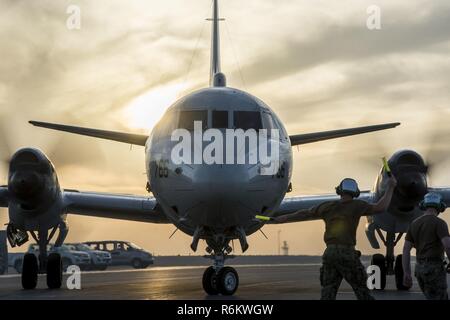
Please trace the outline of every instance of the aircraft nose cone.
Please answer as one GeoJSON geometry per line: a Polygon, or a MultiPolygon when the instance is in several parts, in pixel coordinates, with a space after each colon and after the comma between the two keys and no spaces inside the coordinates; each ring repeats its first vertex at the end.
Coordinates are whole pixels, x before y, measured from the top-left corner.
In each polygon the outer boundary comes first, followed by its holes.
{"type": "Polygon", "coordinates": [[[30,172],[17,172],[13,174],[10,180],[9,185],[10,190],[19,198],[24,199],[35,195],[39,192],[42,183],[40,177],[36,173],[30,172]]]}
{"type": "Polygon", "coordinates": [[[202,170],[199,177],[199,181],[204,192],[207,193],[210,199],[221,199],[234,198],[233,195],[244,190],[249,179],[247,169],[243,166],[230,166],[222,165],[224,166],[217,165],[219,166],[209,166],[206,170],[202,170]]]}
{"type": "Polygon", "coordinates": [[[197,224],[211,227],[224,228],[239,225],[248,220],[255,214],[252,208],[253,201],[248,189],[250,178],[249,168],[245,165],[212,165],[204,167],[198,171],[195,177],[196,192],[191,199],[194,202],[189,210],[189,217],[195,220],[197,224]]]}

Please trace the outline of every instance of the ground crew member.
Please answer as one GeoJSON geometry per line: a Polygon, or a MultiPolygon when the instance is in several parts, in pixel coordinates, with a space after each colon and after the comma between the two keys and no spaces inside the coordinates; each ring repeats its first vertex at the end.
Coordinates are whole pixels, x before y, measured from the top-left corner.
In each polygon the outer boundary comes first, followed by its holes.
{"type": "Polygon", "coordinates": [[[343,180],[336,189],[337,194],[340,195],[340,200],[325,202],[313,208],[277,217],[275,220],[280,223],[310,220],[319,217],[325,221],[325,227],[324,240],[327,246],[322,258],[323,264],[320,270],[321,292],[321,300],[334,300],[343,278],[350,284],[359,300],[373,300],[367,285],[367,273],[359,258],[361,253],[355,249],[356,241],[356,233],[360,217],[385,212],[391,202],[393,191],[397,183],[395,177],[388,177],[386,190],[382,198],[375,204],[356,199],[360,193],[357,183],[354,179],[347,178],[343,180]]]}
{"type": "Polygon", "coordinates": [[[450,259],[450,239],[448,227],[445,221],[438,217],[439,213],[445,211],[445,205],[440,194],[436,193],[428,193],[420,204],[420,208],[426,212],[423,215],[413,221],[410,226],[406,236],[403,251],[404,286],[408,287],[412,287],[412,281],[410,259],[410,252],[413,246],[416,248],[416,262],[415,275],[422,291],[427,299],[432,300],[448,300],[446,275],[449,270],[448,265],[446,271],[444,259],[444,250],[450,259]]]}

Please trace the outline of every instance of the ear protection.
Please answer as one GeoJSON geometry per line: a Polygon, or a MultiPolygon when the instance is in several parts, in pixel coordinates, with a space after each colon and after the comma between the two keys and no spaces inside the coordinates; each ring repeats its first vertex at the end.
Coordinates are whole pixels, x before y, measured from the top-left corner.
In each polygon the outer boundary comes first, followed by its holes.
{"type": "Polygon", "coordinates": [[[344,178],[341,182],[335,189],[336,189],[336,193],[339,195],[348,194],[354,198],[356,198],[360,196],[360,190],[359,190],[357,182],[353,179],[349,178],[344,178]]]}
{"type": "Polygon", "coordinates": [[[439,213],[444,212],[446,208],[446,204],[442,201],[442,197],[440,194],[431,192],[432,193],[427,193],[424,198],[419,204],[419,208],[423,211],[424,211],[429,207],[435,208],[438,212],[439,213]]]}

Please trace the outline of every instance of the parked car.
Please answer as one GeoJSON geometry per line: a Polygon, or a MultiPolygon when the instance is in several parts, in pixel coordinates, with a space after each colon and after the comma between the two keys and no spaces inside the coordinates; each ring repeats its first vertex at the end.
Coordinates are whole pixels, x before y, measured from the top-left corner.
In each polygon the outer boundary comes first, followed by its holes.
{"type": "Polygon", "coordinates": [[[112,258],[110,253],[106,251],[96,250],[93,249],[87,245],[83,243],[67,243],[66,246],[75,251],[81,251],[85,252],[89,254],[91,259],[91,263],[90,270],[106,270],[109,264],[111,264],[112,258]]]}
{"type": "Polygon", "coordinates": [[[90,241],[84,243],[94,250],[106,251],[110,253],[112,258],[111,265],[125,265],[132,266],[137,269],[142,268],[147,268],[149,265],[154,263],[154,259],[151,253],[148,252],[136,245],[130,242],[124,241],[90,241]]]}
{"type": "MultiPolygon", "coordinates": [[[[66,270],[68,266],[73,265],[79,266],[81,270],[86,270],[90,267],[91,263],[91,259],[88,253],[80,251],[73,250],[65,245],[63,245],[60,247],[56,247],[52,244],[48,244],[47,249],[49,254],[55,252],[60,254],[61,256],[63,266],[63,270],[66,270]]],[[[8,266],[14,268],[18,273],[22,273],[22,266],[24,253],[8,253],[8,266]]],[[[29,246],[29,247],[26,253],[34,253],[38,258],[39,254],[39,247],[36,243],[29,246]]]]}

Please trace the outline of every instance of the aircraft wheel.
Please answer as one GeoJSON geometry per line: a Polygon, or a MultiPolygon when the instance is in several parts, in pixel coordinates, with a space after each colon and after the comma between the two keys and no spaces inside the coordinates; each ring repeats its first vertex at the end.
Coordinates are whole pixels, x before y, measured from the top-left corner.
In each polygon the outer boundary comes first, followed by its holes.
{"type": "Polygon", "coordinates": [[[218,291],[223,295],[233,295],[236,291],[238,287],[239,283],[239,279],[238,274],[234,268],[230,267],[223,267],[219,272],[217,276],[217,283],[218,291]]]}
{"type": "Polygon", "coordinates": [[[378,290],[384,290],[386,286],[386,273],[387,275],[386,261],[385,257],[381,254],[374,254],[372,257],[371,261],[371,265],[375,265],[379,267],[380,269],[380,278],[381,276],[380,283],[380,289],[378,290]]]}
{"type": "Polygon", "coordinates": [[[203,275],[202,282],[203,288],[205,292],[209,295],[216,295],[219,293],[217,287],[217,276],[215,270],[212,266],[209,266],[205,271],[203,275]]]}
{"type": "Polygon", "coordinates": [[[49,289],[57,289],[61,288],[62,282],[62,277],[63,269],[62,260],[60,254],[56,253],[52,253],[48,256],[47,265],[47,285],[49,289]]]}
{"type": "Polygon", "coordinates": [[[38,277],[38,262],[37,258],[34,254],[30,253],[28,253],[24,255],[22,268],[22,277],[21,275],[22,285],[23,289],[29,290],[30,289],[35,289],[37,285],[38,277]]]}
{"type": "Polygon", "coordinates": [[[402,256],[401,254],[396,257],[394,269],[395,273],[395,277],[397,290],[404,291],[406,291],[410,289],[410,288],[403,285],[403,277],[404,275],[402,263],[402,256]]]}

